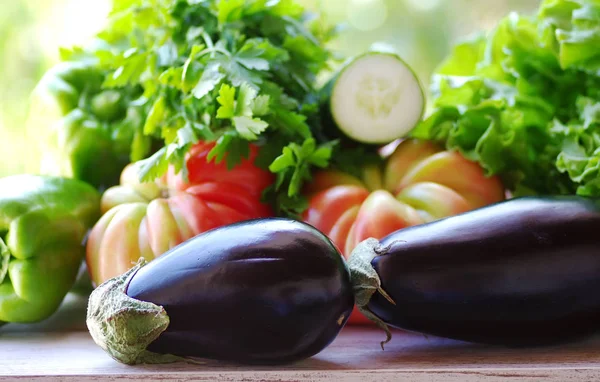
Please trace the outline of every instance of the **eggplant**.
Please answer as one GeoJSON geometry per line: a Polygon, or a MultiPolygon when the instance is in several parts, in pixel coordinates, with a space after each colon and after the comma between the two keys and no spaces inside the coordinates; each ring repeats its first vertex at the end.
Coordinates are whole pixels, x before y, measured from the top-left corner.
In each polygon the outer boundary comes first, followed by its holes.
{"type": "Polygon", "coordinates": [[[468,342],[511,347],[534,347],[574,341],[597,333],[600,326],[600,200],[577,196],[536,196],[515,198],[440,220],[399,230],[380,240],[368,239],[361,243],[349,257],[352,281],[357,287],[356,297],[358,308],[387,331],[388,336],[381,346],[391,339],[389,327],[468,342]]]}
{"type": "Polygon", "coordinates": [[[141,261],[129,271],[102,284],[91,293],[88,305],[87,325],[94,341],[116,360],[124,364],[155,363],[201,358],[252,364],[278,364],[294,362],[316,355],[333,341],[345,325],[354,307],[354,298],[347,263],[331,241],[322,233],[308,224],[284,218],[266,218],[245,221],[217,228],[200,234],[177,246],[151,262],[141,261]]]}

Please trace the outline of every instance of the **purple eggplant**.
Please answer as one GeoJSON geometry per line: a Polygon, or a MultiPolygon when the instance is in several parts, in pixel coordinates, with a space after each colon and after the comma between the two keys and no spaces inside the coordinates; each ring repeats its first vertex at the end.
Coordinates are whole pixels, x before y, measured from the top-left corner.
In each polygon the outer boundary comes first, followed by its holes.
{"type": "Polygon", "coordinates": [[[600,327],[600,201],[576,196],[526,197],[512,199],[441,220],[396,231],[379,241],[370,238],[359,245],[348,259],[353,281],[357,286],[356,298],[358,307],[386,330],[390,340],[388,326],[415,332],[465,341],[508,346],[540,346],[575,340],[597,333],[600,327]]]}
{"type": "Polygon", "coordinates": [[[168,361],[197,357],[245,363],[276,364],[292,362],[310,357],[320,352],[334,340],[346,323],[355,303],[347,264],[332,242],[321,232],[302,222],[280,218],[271,218],[246,221],[214,229],[188,240],[149,263],[141,262],[125,274],[106,282],[93,291],[89,301],[87,324],[94,341],[117,360],[127,364],[168,361]]]}

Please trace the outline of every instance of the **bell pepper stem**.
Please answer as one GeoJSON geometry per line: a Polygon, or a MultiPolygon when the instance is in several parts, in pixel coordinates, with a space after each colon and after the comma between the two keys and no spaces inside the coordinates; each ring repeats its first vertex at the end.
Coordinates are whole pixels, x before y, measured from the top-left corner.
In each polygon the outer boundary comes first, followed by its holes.
{"type": "Polygon", "coordinates": [[[8,268],[11,255],[11,254],[2,237],[0,237],[0,284],[3,282],[8,272],[8,268]]]}

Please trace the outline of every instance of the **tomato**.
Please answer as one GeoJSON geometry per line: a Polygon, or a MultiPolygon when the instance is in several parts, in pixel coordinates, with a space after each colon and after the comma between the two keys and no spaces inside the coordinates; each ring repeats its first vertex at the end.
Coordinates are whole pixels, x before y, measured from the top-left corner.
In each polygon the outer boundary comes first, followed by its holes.
{"type": "Polygon", "coordinates": [[[103,215],[93,228],[88,238],[86,260],[92,283],[97,285],[128,270],[142,257],[151,261],[177,245],[207,230],[245,220],[274,216],[269,206],[261,202],[262,192],[275,181],[271,173],[256,166],[254,162],[258,153],[258,148],[252,144],[249,157],[233,168],[228,170],[225,161],[218,163],[207,161],[207,155],[213,147],[212,143],[201,142],[190,150],[186,162],[188,173],[187,181],[171,167],[164,176],[153,182],[139,183],[137,176],[137,163],[131,164],[124,169],[121,175],[120,185],[109,189],[102,195],[101,206],[103,215]]]}
{"type": "MultiPolygon", "coordinates": [[[[381,167],[365,167],[361,179],[338,171],[323,170],[314,175],[313,180],[304,191],[309,199],[309,206],[302,216],[303,220],[325,233],[341,251],[346,258],[360,242],[371,237],[381,239],[393,232],[407,227],[421,224],[469,211],[505,199],[505,190],[498,177],[488,177],[479,165],[466,159],[458,152],[445,151],[429,141],[403,140],[385,159],[381,167]]],[[[349,322],[354,324],[371,322],[355,310],[349,322]]]]}

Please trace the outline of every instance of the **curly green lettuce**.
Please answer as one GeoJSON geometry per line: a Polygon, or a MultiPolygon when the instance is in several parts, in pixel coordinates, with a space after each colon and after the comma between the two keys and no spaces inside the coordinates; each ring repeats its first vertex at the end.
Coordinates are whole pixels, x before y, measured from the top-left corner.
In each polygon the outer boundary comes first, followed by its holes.
{"type": "Polygon", "coordinates": [[[541,3],[537,13],[531,16],[512,13],[500,21],[492,31],[458,43],[451,53],[435,72],[432,83],[433,112],[411,133],[414,138],[435,140],[479,163],[489,175],[500,175],[509,190],[516,195],[545,194],[575,194],[600,197],[600,0],[546,0],[541,3]]]}

